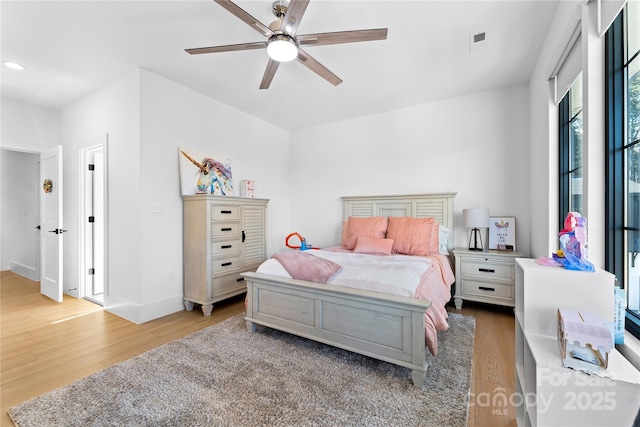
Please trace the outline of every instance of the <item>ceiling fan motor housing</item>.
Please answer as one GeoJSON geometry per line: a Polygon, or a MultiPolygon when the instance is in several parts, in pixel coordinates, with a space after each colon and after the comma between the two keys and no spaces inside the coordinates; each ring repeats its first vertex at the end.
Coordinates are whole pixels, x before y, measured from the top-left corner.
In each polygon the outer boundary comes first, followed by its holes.
{"type": "Polygon", "coordinates": [[[275,0],[272,4],[272,10],[275,16],[279,18],[281,20],[283,19],[286,13],[289,3],[288,1],[284,0],[275,0]]]}

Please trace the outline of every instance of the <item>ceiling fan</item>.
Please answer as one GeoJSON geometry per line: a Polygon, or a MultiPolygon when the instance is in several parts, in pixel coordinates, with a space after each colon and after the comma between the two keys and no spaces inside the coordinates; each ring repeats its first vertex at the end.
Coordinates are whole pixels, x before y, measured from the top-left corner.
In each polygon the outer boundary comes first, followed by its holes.
{"type": "Polygon", "coordinates": [[[297,30],[310,0],[277,0],[272,3],[272,10],[277,19],[268,26],[262,23],[231,1],[227,0],[213,0],[267,38],[267,41],[208,47],[185,49],[190,55],[266,48],[269,56],[269,60],[260,85],[260,89],[268,89],[281,62],[288,62],[296,59],[305,66],[335,86],[341,83],[341,79],[301,48],[301,46],[314,46],[380,40],[386,40],[388,28],[333,32],[301,35],[297,35],[297,30]]]}

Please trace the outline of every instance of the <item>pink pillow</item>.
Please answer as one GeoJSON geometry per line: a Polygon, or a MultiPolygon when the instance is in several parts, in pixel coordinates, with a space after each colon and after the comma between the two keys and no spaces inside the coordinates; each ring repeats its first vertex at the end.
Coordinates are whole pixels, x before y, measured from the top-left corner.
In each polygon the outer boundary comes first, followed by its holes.
{"type": "Polygon", "coordinates": [[[356,245],[358,236],[363,236],[377,238],[384,238],[387,230],[387,218],[379,216],[377,217],[367,217],[363,218],[359,217],[349,217],[348,224],[348,236],[344,246],[348,249],[354,249],[356,245]]]}
{"type": "Polygon", "coordinates": [[[431,239],[430,250],[430,254],[435,254],[439,252],[439,239],[440,225],[434,218],[432,229],[431,239]]]}
{"type": "Polygon", "coordinates": [[[346,243],[348,239],[348,233],[349,229],[348,226],[348,222],[347,220],[343,220],[342,224],[341,241],[341,246],[346,247],[346,243]]]}
{"type": "Polygon", "coordinates": [[[374,254],[384,254],[386,255],[391,254],[394,241],[392,239],[380,238],[375,238],[364,236],[359,236],[355,247],[353,251],[357,253],[374,254]]]}
{"type": "MultiPolygon", "coordinates": [[[[389,222],[387,238],[394,240],[393,253],[424,256],[429,255],[433,244],[432,239],[434,218],[389,217],[389,222]]],[[[435,246],[437,253],[437,242],[435,246]]]]}

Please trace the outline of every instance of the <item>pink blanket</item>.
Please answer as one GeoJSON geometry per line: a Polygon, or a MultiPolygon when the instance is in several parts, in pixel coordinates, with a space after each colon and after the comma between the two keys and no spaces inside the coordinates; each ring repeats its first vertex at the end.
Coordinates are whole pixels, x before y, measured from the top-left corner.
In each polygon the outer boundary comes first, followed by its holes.
{"type": "Polygon", "coordinates": [[[272,257],[281,263],[286,270],[290,274],[292,278],[319,283],[328,283],[335,274],[342,270],[342,266],[332,261],[314,256],[303,251],[293,251],[289,252],[275,253],[272,257]]]}
{"type": "Polygon", "coordinates": [[[415,294],[415,298],[426,299],[433,302],[425,314],[425,335],[427,346],[433,355],[437,356],[437,332],[447,330],[449,325],[447,321],[448,313],[445,307],[446,303],[451,299],[451,286],[455,281],[455,275],[452,269],[448,256],[440,254],[428,256],[433,259],[433,268],[429,269],[422,277],[415,294]]]}

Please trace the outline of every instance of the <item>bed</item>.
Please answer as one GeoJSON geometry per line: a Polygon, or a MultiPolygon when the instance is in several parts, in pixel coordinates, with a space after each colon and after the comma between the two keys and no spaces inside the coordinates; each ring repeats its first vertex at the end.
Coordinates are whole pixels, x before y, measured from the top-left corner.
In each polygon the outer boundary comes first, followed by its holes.
{"type": "MultiPolygon", "coordinates": [[[[425,314],[432,304],[431,300],[313,282],[257,272],[242,273],[247,283],[247,310],[245,320],[249,331],[254,332],[258,324],[341,348],[411,369],[411,376],[414,386],[422,387],[427,367],[425,337],[428,327],[425,314]]],[[[447,249],[453,249],[453,204],[455,193],[438,193],[410,195],[343,197],[343,219],[356,218],[387,217],[431,218],[450,230],[445,244],[447,249]]]]}

